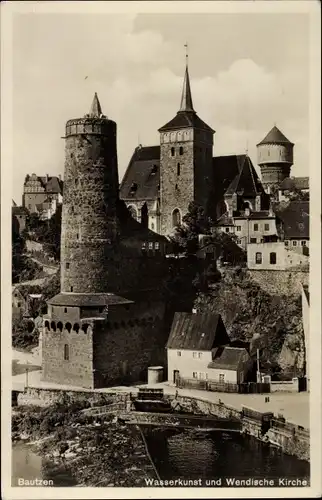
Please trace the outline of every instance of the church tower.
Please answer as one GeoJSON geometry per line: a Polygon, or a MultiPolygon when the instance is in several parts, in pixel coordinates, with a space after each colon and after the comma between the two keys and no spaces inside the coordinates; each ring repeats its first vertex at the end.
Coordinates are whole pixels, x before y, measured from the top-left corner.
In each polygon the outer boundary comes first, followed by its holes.
{"type": "Polygon", "coordinates": [[[258,164],[261,170],[262,183],[266,192],[270,194],[272,187],[276,187],[287,177],[289,177],[291,168],[293,164],[293,150],[294,144],[290,142],[278,128],[274,126],[262,141],[257,144],[258,164]]]}
{"type": "Polygon", "coordinates": [[[172,233],[175,227],[181,223],[183,215],[187,214],[189,203],[193,201],[203,206],[207,211],[212,179],[213,135],[215,131],[199,118],[193,106],[188,66],[187,61],[185,73],[180,108],[175,117],[165,125],[159,129],[160,135],[160,194],[161,216],[161,234],[166,235],[172,233]]]}

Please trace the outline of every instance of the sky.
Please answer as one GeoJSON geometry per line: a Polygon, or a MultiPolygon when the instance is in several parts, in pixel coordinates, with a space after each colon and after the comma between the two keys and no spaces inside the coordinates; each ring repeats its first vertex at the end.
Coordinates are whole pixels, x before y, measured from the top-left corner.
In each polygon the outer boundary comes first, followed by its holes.
{"type": "Polygon", "coordinates": [[[276,123],[289,140],[295,143],[292,175],[308,175],[309,121],[309,17],[306,13],[188,14],[115,14],[39,13],[16,13],[13,22],[12,96],[13,104],[13,198],[20,205],[23,182],[26,174],[51,175],[64,174],[64,126],[68,119],[81,117],[89,111],[94,92],[98,94],[105,115],[117,122],[117,131],[119,176],[121,180],[134,149],[138,144],[155,145],[159,143],[158,129],[176,115],[179,108],[185,65],[185,42],[189,48],[189,69],[194,107],[200,117],[216,131],[214,142],[214,156],[247,152],[256,166],[256,145],[276,123]]]}

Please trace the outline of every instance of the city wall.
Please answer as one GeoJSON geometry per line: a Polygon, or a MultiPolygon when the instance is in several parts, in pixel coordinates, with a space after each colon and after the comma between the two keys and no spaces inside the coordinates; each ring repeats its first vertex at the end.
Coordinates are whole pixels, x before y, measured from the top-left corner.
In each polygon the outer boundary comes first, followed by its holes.
{"type": "Polygon", "coordinates": [[[269,293],[273,295],[287,295],[291,294],[300,295],[302,290],[301,285],[309,285],[309,271],[296,271],[298,270],[289,271],[253,270],[249,270],[249,275],[254,282],[258,283],[258,285],[262,287],[269,293]]]}

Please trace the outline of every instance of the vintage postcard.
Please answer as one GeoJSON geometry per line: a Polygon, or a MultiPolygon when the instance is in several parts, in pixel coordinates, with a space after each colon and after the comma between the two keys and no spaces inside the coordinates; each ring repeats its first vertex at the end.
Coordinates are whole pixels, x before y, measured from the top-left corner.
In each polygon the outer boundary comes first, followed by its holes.
{"type": "Polygon", "coordinates": [[[1,182],[2,460],[2,491],[4,499],[115,498],[312,498],[321,496],[321,261],[320,192],[320,4],[314,1],[196,2],[8,2],[1,4],[1,182]]]}

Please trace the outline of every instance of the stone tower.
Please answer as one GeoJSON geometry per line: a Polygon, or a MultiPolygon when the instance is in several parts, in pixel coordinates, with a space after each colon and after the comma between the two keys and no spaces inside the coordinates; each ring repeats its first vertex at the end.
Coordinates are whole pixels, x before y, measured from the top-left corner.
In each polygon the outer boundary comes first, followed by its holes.
{"type": "Polygon", "coordinates": [[[294,144],[290,142],[278,128],[274,126],[264,139],[259,143],[257,145],[258,161],[261,171],[262,183],[267,193],[270,193],[273,187],[277,187],[286,177],[289,177],[292,164],[293,164],[293,150],[294,144]]]}
{"type": "Polygon", "coordinates": [[[189,203],[193,201],[207,209],[212,181],[212,162],[213,138],[214,130],[199,118],[193,106],[190,84],[188,65],[186,65],[180,108],[175,117],[165,125],[159,129],[160,135],[160,194],[161,216],[161,234],[166,235],[170,234],[179,223],[188,210],[189,203]]]}
{"type": "Polygon", "coordinates": [[[66,123],[65,147],[64,200],[62,214],[61,253],[61,293],[103,293],[111,290],[107,263],[118,234],[116,207],[118,196],[118,179],[116,137],[116,123],[103,115],[97,95],[95,93],[90,113],[83,118],[70,120],[66,123]]]}

